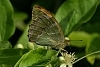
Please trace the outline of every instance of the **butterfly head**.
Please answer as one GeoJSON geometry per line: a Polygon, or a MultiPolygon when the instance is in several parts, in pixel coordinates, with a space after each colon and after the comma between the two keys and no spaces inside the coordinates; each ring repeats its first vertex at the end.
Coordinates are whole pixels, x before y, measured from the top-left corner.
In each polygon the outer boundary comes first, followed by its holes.
{"type": "Polygon", "coordinates": [[[67,37],[65,37],[65,41],[64,41],[67,46],[70,44],[70,39],[67,37]]]}
{"type": "Polygon", "coordinates": [[[70,43],[70,42],[69,38],[65,38],[64,42],[63,43],[59,42],[61,43],[57,43],[59,44],[53,47],[57,49],[62,49],[69,45],[70,43]]]}

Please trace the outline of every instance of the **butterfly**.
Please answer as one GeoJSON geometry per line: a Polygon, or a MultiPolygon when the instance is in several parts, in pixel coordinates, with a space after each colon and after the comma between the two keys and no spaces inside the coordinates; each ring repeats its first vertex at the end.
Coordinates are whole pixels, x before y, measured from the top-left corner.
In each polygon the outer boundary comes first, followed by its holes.
{"type": "Polygon", "coordinates": [[[36,5],[33,7],[32,14],[32,21],[30,25],[29,26],[28,34],[29,42],[34,42],[39,45],[45,46],[49,46],[53,48],[59,49],[63,48],[68,45],[68,39],[67,41],[64,37],[64,35],[61,28],[60,27],[57,21],[51,13],[44,8],[40,6],[36,5]]]}

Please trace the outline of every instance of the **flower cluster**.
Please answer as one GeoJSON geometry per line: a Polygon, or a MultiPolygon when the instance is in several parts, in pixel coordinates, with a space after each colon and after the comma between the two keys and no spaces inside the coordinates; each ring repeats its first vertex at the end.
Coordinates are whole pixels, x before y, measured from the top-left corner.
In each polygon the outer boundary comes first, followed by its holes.
{"type": "Polygon", "coordinates": [[[61,54],[62,56],[63,61],[64,59],[64,63],[59,66],[62,67],[67,67],[65,66],[72,67],[73,65],[73,63],[76,59],[74,53],[70,54],[72,53],[68,54],[68,52],[62,52],[61,54]]]}

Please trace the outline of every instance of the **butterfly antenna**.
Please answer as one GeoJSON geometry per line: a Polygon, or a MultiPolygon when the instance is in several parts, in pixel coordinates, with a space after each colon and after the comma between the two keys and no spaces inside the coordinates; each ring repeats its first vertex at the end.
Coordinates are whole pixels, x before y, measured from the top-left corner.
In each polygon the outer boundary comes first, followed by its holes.
{"type": "MultiPolygon", "coordinates": [[[[70,37],[71,39],[81,28],[81,27],[70,37]]],[[[81,40],[68,40],[69,42],[72,41],[83,41],[81,40]]],[[[69,46],[72,53],[72,49],[70,45],[69,46]]]]}
{"type": "Polygon", "coordinates": [[[80,32],[78,31],[82,28],[80,27],[70,38],[71,38],[78,32],[80,32]]]}

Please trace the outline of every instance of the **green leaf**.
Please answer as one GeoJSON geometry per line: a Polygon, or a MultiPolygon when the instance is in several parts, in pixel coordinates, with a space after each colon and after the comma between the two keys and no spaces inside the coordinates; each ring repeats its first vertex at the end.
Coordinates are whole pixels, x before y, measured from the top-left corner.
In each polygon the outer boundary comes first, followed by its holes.
{"type": "Polygon", "coordinates": [[[56,52],[52,50],[46,51],[48,50],[44,49],[38,48],[40,49],[32,50],[21,57],[21,58],[16,64],[14,67],[26,67],[30,66],[31,67],[35,67],[42,66],[42,67],[47,65],[51,60],[51,57],[55,55],[56,53],[56,52]]]}
{"type": "Polygon", "coordinates": [[[0,41],[0,49],[5,49],[12,48],[12,46],[10,42],[8,41],[0,41]]]}
{"type": "Polygon", "coordinates": [[[15,28],[14,23],[12,18],[13,10],[12,6],[9,0],[0,0],[0,41],[6,41],[13,35],[14,31],[15,28]]]}
{"type": "MultiPolygon", "coordinates": [[[[100,35],[98,34],[94,34],[92,35],[91,36],[91,37],[89,41],[88,40],[88,44],[86,48],[86,54],[88,54],[98,51],[100,51],[100,35]]],[[[90,56],[87,57],[87,60],[92,64],[94,64],[95,60],[95,58],[99,56],[100,55],[100,53],[96,54],[94,54],[90,56]]],[[[99,58],[100,58],[100,57],[99,57],[99,58]]]]}
{"type": "Polygon", "coordinates": [[[63,30],[65,35],[67,35],[73,30],[78,28],[78,26],[79,28],[81,24],[86,22],[91,18],[95,11],[99,2],[99,0],[73,0],[75,1],[71,0],[66,0],[61,6],[58,10],[56,14],[56,18],[58,21],[58,23],[59,21],[62,28],[62,30],[63,30]]]}
{"type": "Polygon", "coordinates": [[[12,65],[16,65],[15,64],[19,59],[22,55],[29,51],[28,49],[0,49],[0,64],[12,65]]]}
{"type": "Polygon", "coordinates": [[[14,67],[26,67],[30,66],[34,63],[36,63],[46,54],[46,50],[44,49],[35,49],[37,50],[32,50],[21,57],[21,58],[16,64],[14,67]]]}
{"type": "MultiPolygon", "coordinates": [[[[38,60],[40,61],[32,65],[34,67],[41,67],[39,66],[43,67],[48,65],[52,63],[52,62],[56,61],[57,57],[56,54],[58,53],[54,50],[48,50],[46,54],[43,58],[40,59],[42,60],[38,60]],[[55,58],[56,59],[53,58],[54,56],[55,58]]],[[[55,62],[55,63],[56,63],[57,62],[55,62]]]]}
{"type": "Polygon", "coordinates": [[[53,67],[57,67],[61,64],[58,63],[59,61],[57,56],[52,56],[50,63],[52,66],[53,67]]]}
{"type": "Polygon", "coordinates": [[[52,57],[56,56],[54,57],[57,58],[56,54],[58,53],[54,50],[48,50],[46,54],[38,63],[34,64],[34,66],[38,66],[39,65],[40,66],[44,66],[48,64],[49,64],[55,60],[52,60],[52,57]]]}

